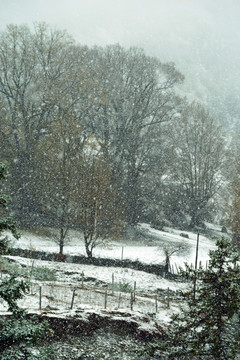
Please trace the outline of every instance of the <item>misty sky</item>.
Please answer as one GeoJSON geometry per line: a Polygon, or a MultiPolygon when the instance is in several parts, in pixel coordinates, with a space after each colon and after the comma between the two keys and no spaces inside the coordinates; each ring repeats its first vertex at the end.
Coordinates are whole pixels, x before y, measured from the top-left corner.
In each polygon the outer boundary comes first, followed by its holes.
{"type": "Polygon", "coordinates": [[[216,109],[228,107],[231,114],[235,117],[240,100],[240,27],[239,23],[240,15],[240,0],[0,0],[0,30],[4,30],[8,23],[31,25],[35,22],[45,22],[59,29],[66,29],[78,42],[91,46],[118,43],[126,47],[137,46],[144,48],[147,53],[158,57],[163,61],[174,61],[179,69],[186,77],[184,88],[184,92],[191,97],[198,98],[207,104],[212,104],[216,109]]]}

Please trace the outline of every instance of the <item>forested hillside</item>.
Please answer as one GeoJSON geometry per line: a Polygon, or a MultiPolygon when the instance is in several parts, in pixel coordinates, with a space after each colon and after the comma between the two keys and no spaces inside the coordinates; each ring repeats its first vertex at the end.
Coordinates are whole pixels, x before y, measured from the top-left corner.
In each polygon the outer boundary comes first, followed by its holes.
{"type": "Polygon", "coordinates": [[[139,48],[124,48],[118,45],[88,47],[77,44],[66,32],[53,30],[44,24],[37,24],[33,30],[26,26],[9,25],[0,35],[0,139],[1,143],[0,158],[8,161],[10,165],[11,180],[8,185],[13,201],[15,216],[23,226],[35,224],[57,226],[60,231],[60,242],[64,243],[64,239],[69,228],[78,228],[82,230],[90,252],[92,244],[100,237],[117,236],[127,224],[134,225],[140,221],[150,222],[160,227],[167,224],[189,227],[203,226],[203,220],[212,220],[218,213],[218,220],[226,221],[227,204],[224,199],[230,197],[225,184],[229,184],[236,167],[229,159],[233,158],[225,145],[226,139],[217,119],[200,104],[179,96],[175,87],[184,81],[184,75],[179,72],[173,63],[162,63],[159,59],[148,56],[139,48]]]}

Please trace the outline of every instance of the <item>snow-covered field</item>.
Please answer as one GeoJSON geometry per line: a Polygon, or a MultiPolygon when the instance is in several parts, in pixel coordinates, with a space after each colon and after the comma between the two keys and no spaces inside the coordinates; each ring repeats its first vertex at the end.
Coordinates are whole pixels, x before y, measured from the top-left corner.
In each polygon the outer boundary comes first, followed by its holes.
{"type": "MultiPolygon", "coordinates": [[[[172,314],[178,311],[180,303],[175,291],[185,289],[191,285],[184,282],[171,280],[152,274],[127,268],[113,267],[101,267],[90,265],[45,261],[25,258],[17,256],[6,256],[9,260],[18,264],[26,270],[30,278],[31,269],[45,267],[55,272],[55,281],[38,281],[31,277],[31,290],[18,304],[29,312],[60,319],[78,319],[84,323],[89,322],[93,314],[103,321],[124,321],[129,324],[129,328],[136,327],[138,332],[144,331],[153,334],[159,331],[158,326],[163,327],[169,323],[172,314]],[[135,289],[135,301],[131,303],[131,294],[135,289]],[[41,290],[41,304],[40,301],[40,288],[41,290]]],[[[139,237],[130,237],[102,245],[94,249],[94,257],[122,259],[138,260],[143,263],[150,264],[164,264],[165,258],[164,247],[171,251],[180,247],[182,248],[172,255],[170,260],[174,270],[178,266],[184,266],[185,262],[195,264],[197,234],[190,232],[183,232],[175,229],[167,228],[163,231],[157,230],[146,224],[141,224],[138,229],[139,237]]],[[[39,250],[52,253],[58,253],[59,248],[57,243],[50,231],[45,235],[37,235],[24,230],[20,239],[13,242],[12,247],[33,250],[39,250]]],[[[77,255],[85,255],[84,243],[80,233],[71,231],[64,249],[64,254],[77,255]]],[[[209,250],[215,249],[215,240],[200,235],[198,259],[204,266],[209,258],[209,250]]],[[[0,314],[7,314],[7,308],[5,302],[0,302],[0,314]]],[[[214,227],[214,236],[221,236],[220,228],[214,227]]],[[[7,276],[3,272],[2,277],[7,276]]]]}
{"type": "MultiPolygon", "coordinates": [[[[53,262],[29,259],[13,256],[6,257],[22,265],[29,266],[29,273],[32,265],[35,267],[46,267],[56,271],[56,281],[41,281],[31,280],[31,291],[24,299],[19,302],[19,305],[31,312],[39,312],[39,291],[41,286],[41,310],[50,312],[54,309],[54,313],[62,316],[71,315],[70,309],[73,295],[73,290],[75,287],[74,309],[84,309],[85,312],[93,311],[97,313],[105,311],[105,299],[107,287],[107,302],[106,311],[120,310],[122,313],[129,312],[131,308],[131,293],[134,289],[134,281],[136,285],[135,300],[132,306],[132,312],[136,314],[155,314],[154,319],[163,325],[168,322],[173,311],[178,309],[178,302],[170,296],[170,308],[168,308],[167,301],[167,288],[172,293],[180,289],[186,289],[187,283],[176,282],[165,279],[156,275],[130,269],[110,267],[99,267],[91,265],[74,264],[53,262]],[[114,276],[114,286],[112,291],[112,280],[114,276]],[[89,283],[88,279],[92,279],[89,283]]],[[[0,312],[7,311],[6,304],[0,302],[0,312]]]]}
{"type": "MultiPolygon", "coordinates": [[[[94,249],[94,257],[121,259],[123,254],[124,259],[138,260],[141,262],[149,264],[164,264],[165,258],[164,247],[173,249],[183,245],[183,250],[175,252],[171,258],[172,265],[183,266],[185,262],[195,264],[197,236],[195,233],[182,231],[166,227],[165,231],[156,230],[147,224],[140,224],[139,227],[141,234],[140,238],[123,239],[120,241],[115,241],[109,242],[105,245],[101,245],[94,249]],[[187,235],[188,238],[182,236],[181,234],[187,235]]],[[[57,242],[53,238],[44,236],[34,235],[32,233],[24,231],[20,239],[13,243],[13,247],[25,249],[41,250],[52,253],[58,253],[59,249],[57,242]]],[[[75,255],[85,255],[85,251],[83,239],[80,233],[72,231],[68,236],[64,250],[64,254],[75,255]]],[[[204,236],[200,235],[198,261],[204,265],[209,258],[208,254],[210,250],[215,248],[215,241],[204,236]]],[[[216,228],[216,232],[221,236],[220,229],[216,228]]]]}

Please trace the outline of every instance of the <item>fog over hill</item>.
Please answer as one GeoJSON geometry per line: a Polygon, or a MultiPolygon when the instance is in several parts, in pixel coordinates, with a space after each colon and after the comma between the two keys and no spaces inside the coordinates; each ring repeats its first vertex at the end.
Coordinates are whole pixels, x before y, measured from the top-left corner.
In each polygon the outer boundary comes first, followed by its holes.
{"type": "Polygon", "coordinates": [[[35,0],[0,0],[0,30],[4,30],[8,23],[31,25],[35,22],[40,22],[44,21],[54,27],[67,30],[78,42],[91,46],[118,43],[126,47],[133,46],[143,47],[148,54],[158,57],[163,61],[173,61],[185,76],[185,83],[181,85],[180,92],[192,99],[196,98],[205,104],[216,117],[229,128],[239,129],[240,97],[240,28],[239,24],[240,6],[240,0],[98,0],[43,0],[39,1],[35,0]]]}

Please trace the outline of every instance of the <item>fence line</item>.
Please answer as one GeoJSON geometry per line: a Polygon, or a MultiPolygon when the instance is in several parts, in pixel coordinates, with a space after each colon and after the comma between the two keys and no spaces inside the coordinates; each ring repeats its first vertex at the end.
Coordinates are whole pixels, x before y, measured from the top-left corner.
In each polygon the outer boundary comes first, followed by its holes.
{"type": "Polygon", "coordinates": [[[147,295],[142,296],[137,294],[135,286],[133,291],[127,292],[119,291],[115,291],[112,294],[111,288],[97,288],[93,287],[80,284],[79,286],[74,285],[58,284],[52,282],[40,284],[36,282],[31,282],[31,291],[28,296],[35,297],[35,303],[33,303],[36,309],[47,311],[47,310],[68,309],[73,309],[83,305],[91,305],[100,308],[113,310],[122,309],[139,310],[144,313],[157,313],[162,308],[170,308],[170,301],[169,288],[166,296],[159,297],[161,296],[159,294],[147,295]]]}

